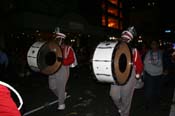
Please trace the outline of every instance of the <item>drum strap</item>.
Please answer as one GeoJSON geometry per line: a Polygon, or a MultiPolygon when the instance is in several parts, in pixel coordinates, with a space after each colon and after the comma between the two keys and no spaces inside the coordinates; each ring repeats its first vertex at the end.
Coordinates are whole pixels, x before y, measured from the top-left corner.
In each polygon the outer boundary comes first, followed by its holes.
{"type": "Polygon", "coordinates": [[[71,47],[65,46],[64,51],[64,57],[67,58],[69,54],[70,48],[71,47]]]}
{"type": "Polygon", "coordinates": [[[135,54],[134,58],[134,62],[136,62],[138,56],[138,52],[136,48],[133,49],[133,54],[135,54]]]}
{"type": "Polygon", "coordinates": [[[74,66],[78,65],[77,59],[74,51],[71,47],[68,47],[64,50],[66,50],[65,53],[65,58],[67,58],[69,54],[70,50],[71,49],[72,49],[74,56],[74,62],[69,66],[72,67],[76,67],[74,66]]]}
{"type": "Polygon", "coordinates": [[[138,73],[140,76],[143,70],[143,65],[142,60],[137,49],[135,48],[131,51],[134,52],[133,55],[133,64],[137,75],[138,73]]]}

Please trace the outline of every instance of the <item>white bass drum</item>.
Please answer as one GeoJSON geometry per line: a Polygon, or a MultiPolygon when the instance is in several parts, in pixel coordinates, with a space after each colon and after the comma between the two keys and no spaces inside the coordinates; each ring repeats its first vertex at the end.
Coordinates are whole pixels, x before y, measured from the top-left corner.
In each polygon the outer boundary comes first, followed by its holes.
{"type": "Polygon", "coordinates": [[[60,47],[56,42],[52,41],[47,42],[45,41],[38,41],[34,43],[29,49],[27,55],[27,61],[29,66],[33,71],[40,72],[44,74],[49,75],[55,73],[58,69],[59,71],[59,69],[62,64],[61,60],[58,59],[62,59],[62,51],[60,47]]]}
{"type": "Polygon", "coordinates": [[[114,42],[110,41],[108,42],[102,42],[99,44],[98,45],[95,50],[92,61],[92,65],[95,76],[96,77],[98,81],[103,82],[113,83],[121,85],[125,84],[129,78],[131,73],[132,65],[132,58],[131,51],[129,47],[126,43],[116,41],[114,42]]]}

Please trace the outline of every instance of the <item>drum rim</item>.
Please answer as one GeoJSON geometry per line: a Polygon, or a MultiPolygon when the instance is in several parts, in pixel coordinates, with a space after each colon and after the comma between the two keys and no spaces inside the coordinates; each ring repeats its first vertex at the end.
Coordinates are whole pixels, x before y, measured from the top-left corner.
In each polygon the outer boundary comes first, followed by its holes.
{"type": "MultiPolygon", "coordinates": [[[[47,73],[44,73],[40,70],[41,73],[45,75],[52,75],[56,73],[61,67],[63,63],[62,61],[60,65],[57,69],[57,70],[54,71],[54,72],[46,74],[47,73]]],[[[58,44],[53,41],[48,41],[46,42],[45,43],[45,44],[49,44],[51,42],[56,43],[54,44],[58,44]]],[[[62,47],[58,45],[57,47],[59,47],[61,52],[63,58],[63,52],[61,48],[62,47]]],[[[42,48],[44,46],[43,44],[42,48]]]]}
{"type": "MultiPolygon", "coordinates": [[[[44,43],[39,49],[37,55],[38,56],[41,50],[47,43],[48,42],[43,41],[44,43]]],[[[38,67],[37,67],[41,73],[41,69],[39,68],[39,63],[38,65],[39,61],[38,63],[39,59],[40,58],[36,57],[37,59],[37,65],[38,67]]]]}
{"type": "MultiPolygon", "coordinates": [[[[57,71],[56,69],[53,73],[45,74],[46,75],[52,75],[56,73],[61,67],[63,64],[63,62],[62,61],[60,65],[57,69],[57,71]]],[[[63,54],[62,50],[61,51],[63,54]]],[[[43,74],[44,74],[44,73],[43,72],[43,74]]]]}
{"type": "MultiPolygon", "coordinates": [[[[55,69],[55,72],[48,74],[50,75],[54,74],[60,69],[63,64],[62,60],[60,65],[57,69],[56,71],[55,69]]],[[[62,56],[63,58],[63,49],[62,51],[61,46],[58,45],[58,46],[60,49],[62,56]]]]}
{"type": "MultiPolygon", "coordinates": [[[[115,71],[114,66],[115,68],[114,64],[114,60],[112,63],[111,61],[112,70],[112,74],[116,84],[121,85],[125,85],[127,83],[130,78],[132,71],[133,66],[131,64],[131,67],[128,77],[124,83],[119,83],[117,79],[117,75],[116,77],[115,73],[114,69],[115,71]]],[[[114,59],[116,50],[117,50],[117,48],[120,44],[125,43],[128,47],[129,50],[131,54],[131,57],[130,58],[132,63],[132,58],[133,60],[132,55],[132,51],[130,46],[125,42],[119,41],[120,42],[116,45],[112,54],[112,59],[114,59]]]]}

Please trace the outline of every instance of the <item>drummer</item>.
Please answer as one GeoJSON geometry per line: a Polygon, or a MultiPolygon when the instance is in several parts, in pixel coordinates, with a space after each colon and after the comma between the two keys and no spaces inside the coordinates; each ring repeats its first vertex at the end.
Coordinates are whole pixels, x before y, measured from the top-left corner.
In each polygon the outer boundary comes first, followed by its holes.
{"type": "Polygon", "coordinates": [[[63,58],[59,58],[60,61],[61,59],[62,64],[61,68],[55,73],[51,75],[49,75],[49,87],[58,98],[58,108],[56,109],[60,110],[64,110],[65,108],[65,102],[64,104],[66,97],[66,86],[69,76],[69,68],[72,63],[74,63],[75,59],[74,61],[74,52],[71,46],[67,45],[65,42],[66,35],[62,33],[61,34],[59,28],[56,28],[55,32],[56,36],[56,40],[58,40],[58,44],[61,46],[63,53],[63,58]]]}
{"type": "MultiPolygon", "coordinates": [[[[131,77],[130,75],[129,79],[126,84],[122,85],[115,84],[111,84],[110,91],[110,95],[114,103],[117,107],[120,114],[120,116],[129,116],[130,114],[130,110],[132,99],[132,98],[135,88],[137,80],[138,79],[141,77],[141,74],[143,70],[143,65],[142,60],[139,53],[136,48],[132,48],[133,66],[131,73],[131,77]]],[[[121,37],[121,41],[129,44],[136,36],[136,32],[134,27],[132,26],[122,32],[121,37]]]]}

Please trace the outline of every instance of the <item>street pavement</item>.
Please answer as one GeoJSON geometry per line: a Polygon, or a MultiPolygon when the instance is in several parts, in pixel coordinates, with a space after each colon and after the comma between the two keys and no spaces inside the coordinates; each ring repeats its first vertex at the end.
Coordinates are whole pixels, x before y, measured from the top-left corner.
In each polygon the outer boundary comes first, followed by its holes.
{"type": "MultiPolygon", "coordinates": [[[[110,83],[102,83],[97,81],[89,65],[82,65],[75,69],[71,69],[71,75],[68,82],[67,87],[67,98],[65,102],[66,104],[66,109],[63,111],[57,111],[57,99],[55,95],[49,90],[48,85],[48,77],[39,73],[32,72],[31,76],[16,77],[10,82],[14,87],[19,92],[23,99],[24,103],[23,107],[21,110],[23,116],[119,116],[117,109],[114,105],[109,95],[109,91],[110,83]]],[[[156,107],[149,110],[146,110],[144,106],[144,92],[143,88],[135,90],[134,96],[132,102],[131,112],[131,116],[169,116],[169,115],[173,93],[173,89],[172,85],[167,84],[165,87],[164,85],[162,91],[160,107],[156,107]]],[[[13,94],[12,95],[18,105],[18,102],[13,94]]]]}

